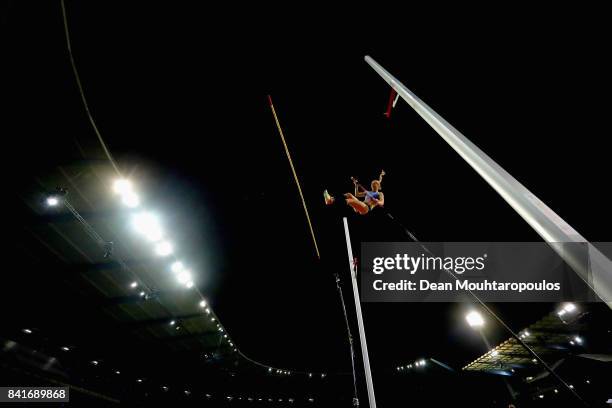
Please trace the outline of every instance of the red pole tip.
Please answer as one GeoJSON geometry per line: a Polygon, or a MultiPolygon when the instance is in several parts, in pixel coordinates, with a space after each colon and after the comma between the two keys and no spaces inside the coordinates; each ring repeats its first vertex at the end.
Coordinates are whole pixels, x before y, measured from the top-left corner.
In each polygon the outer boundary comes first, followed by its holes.
{"type": "Polygon", "coordinates": [[[270,95],[267,95],[269,103],[271,106],[273,105],[272,100],[270,95]]]}

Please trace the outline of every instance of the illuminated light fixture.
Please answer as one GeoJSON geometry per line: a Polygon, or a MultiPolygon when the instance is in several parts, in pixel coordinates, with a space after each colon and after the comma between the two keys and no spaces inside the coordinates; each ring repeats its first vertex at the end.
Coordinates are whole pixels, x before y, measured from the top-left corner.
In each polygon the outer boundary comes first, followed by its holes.
{"type": "Polygon", "coordinates": [[[138,282],[135,281],[131,283],[130,286],[132,288],[136,288],[138,286],[138,282]]]}
{"type": "Polygon", "coordinates": [[[169,322],[170,326],[174,326],[176,323],[176,321],[174,320],[172,320],[169,322]]]}
{"type": "Polygon", "coordinates": [[[46,198],[46,203],[49,207],[53,207],[58,205],[59,203],[59,198],[56,196],[50,196],[46,198]]]}
{"type": "Polygon", "coordinates": [[[125,194],[129,192],[132,192],[133,188],[132,184],[129,180],[125,179],[117,179],[113,184],[113,191],[117,194],[125,194]]]}
{"type": "Polygon", "coordinates": [[[213,317],[211,319],[211,321],[215,322],[213,321],[217,320],[213,317]]]}
{"type": "Polygon", "coordinates": [[[491,353],[492,356],[498,356],[499,352],[497,350],[493,350],[491,353]]]}
{"type": "Polygon", "coordinates": [[[577,344],[582,344],[583,341],[581,337],[577,336],[576,337],[575,335],[574,340],[577,344]]]}
{"type": "Polygon", "coordinates": [[[542,395],[541,393],[539,396],[540,399],[543,399],[544,397],[543,393],[542,395]]]}
{"type": "Polygon", "coordinates": [[[571,339],[569,343],[572,345],[575,345],[575,342],[572,340],[571,339]]]}
{"type": "Polygon", "coordinates": [[[207,306],[207,302],[205,300],[201,300],[203,301],[200,301],[199,305],[201,308],[205,308],[207,306]]]}
{"type": "Polygon", "coordinates": [[[471,311],[465,317],[467,322],[470,326],[471,327],[480,327],[484,326],[484,320],[482,316],[479,312],[475,311],[471,311]]]}
{"type": "Polygon", "coordinates": [[[312,373],[309,373],[308,376],[310,378],[312,378],[312,373]]]}
{"type": "Polygon", "coordinates": [[[210,314],[211,312],[209,308],[205,308],[207,309],[205,310],[207,314],[210,314]]]}
{"type": "Polygon", "coordinates": [[[558,389],[554,389],[554,393],[557,394],[558,393],[558,389]]]}
{"type": "Polygon", "coordinates": [[[571,303],[566,303],[563,309],[567,312],[572,312],[576,310],[576,308],[575,304],[571,303]]]}
{"type": "Polygon", "coordinates": [[[142,291],[139,293],[140,297],[145,297],[146,293],[143,291],[142,291]]]}
{"type": "Polygon", "coordinates": [[[177,262],[173,262],[171,266],[171,271],[174,273],[178,273],[184,270],[184,265],[179,261],[175,261],[177,262]]]}
{"type": "Polygon", "coordinates": [[[90,362],[92,363],[91,364],[95,366],[96,366],[100,363],[98,361],[94,360],[90,362]]]}
{"type": "Polygon", "coordinates": [[[155,253],[160,256],[164,257],[170,255],[173,251],[173,247],[171,243],[167,241],[165,241],[158,243],[155,247],[155,253]]]}
{"type": "Polygon", "coordinates": [[[563,307],[557,313],[558,316],[561,317],[565,315],[566,314],[574,312],[577,308],[575,304],[571,303],[567,303],[563,305],[563,307]]]}
{"type": "Polygon", "coordinates": [[[537,363],[537,359],[533,358],[535,359],[532,359],[533,364],[534,363],[537,363]]]}
{"type": "Polygon", "coordinates": [[[533,380],[533,377],[532,376],[528,376],[527,378],[526,376],[526,380],[529,381],[533,380]]]}
{"type": "Polygon", "coordinates": [[[167,386],[163,386],[161,387],[164,392],[167,392],[168,391],[168,387],[167,386]]]}
{"type": "Polygon", "coordinates": [[[69,348],[70,347],[65,346],[61,347],[62,350],[66,352],[67,352],[71,349],[69,348]]]}
{"type": "Polygon", "coordinates": [[[135,208],[139,206],[140,204],[140,200],[139,196],[135,193],[130,191],[122,195],[122,201],[127,207],[131,208],[135,208]]]}
{"type": "Polygon", "coordinates": [[[426,361],[423,359],[422,359],[419,361],[420,365],[420,366],[424,366],[426,365],[426,361]]]}
{"type": "Polygon", "coordinates": [[[569,386],[570,389],[573,389],[574,387],[571,383],[569,386]]]}
{"type": "Polygon", "coordinates": [[[190,281],[186,283],[185,286],[185,287],[189,289],[193,287],[194,285],[193,281],[190,281]]]}
{"type": "Polygon", "coordinates": [[[154,242],[158,241],[162,239],[163,235],[158,219],[151,213],[147,212],[144,212],[133,215],[132,223],[137,232],[143,235],[150,241],[154,242]]]}
{"type": "Polygon", "coordinates": [[[186,284],[192,280],[192,278],[191,273],[187,270],[182,270],[177,274],[177,278],[178,282],[182,284],[186,284]]]}
{"type": "Polygon", "coordinates": [[[178,330],[176,331],[180,330],[180,326],[176,326],[175,330],[178,330]]]}
{"type": "Polygon", "coordinates": [[[268,369],[268,372],[271,372],[272,370],[272,369],[270,366],[268,369]]]}
{"type": "Polygon", "coordinates": [[[117,370],[116,369],[115,374],[119,375],[121,373],[119,372],[121,371],[117,370]]]}
{"type": "Polygon", "coordinates": [[[529,335],[531,334],[527,331],[524,332],[525,337],[531,336],[529,335]]]}
{"type": "Polygon", "coordinates": [[[142,383],[143,381],[143,380],[139,378],[138,380],[137,378],[137,382],[139,383],[142,383]]]}
{"type": "Polygon", "coordinates": [[[324,374],[323,372],[321,375],[321,378],[325,378],[326,376],[325,372],[324,374]]]}
{"type": "Polygon", "coordinates": [[[27,334],[31,334],[32,332],[32,330],[25,328],[27,329],[23,329],[22,332],[27,334]]]}
{"type": "Polygon", "coordinates": [[[587,379],[585,382],[587,383],[585,384],[590,384],[590,380],[587,379]]]}
{"type": "Polygon", "coordinates": [[[227,338],[227,334],[224,334],[223,337],[226,338],[227,338]]]}

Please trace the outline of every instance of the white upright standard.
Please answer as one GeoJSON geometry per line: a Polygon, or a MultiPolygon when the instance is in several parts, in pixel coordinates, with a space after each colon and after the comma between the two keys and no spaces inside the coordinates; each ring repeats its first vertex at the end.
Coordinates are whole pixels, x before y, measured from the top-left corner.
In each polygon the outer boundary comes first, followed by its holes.
{"type": "Polygon", "coordinates": [[[353,255],[349,231],[347,219],[345,216],[343,219],[346,241],[351,278],[353,290],[360,340],[367,388],[369,405],[370,408],[376,408],[376,404],[368,352],[361,309],[359,292],[357,280],[357,274],[354,255],[353,255]]]}
{"type": "Polygon", "coordinates": [[[612,262],[551,209],[499,165],[407,88],[380,65],[370,57],[366,55],[365,60],[402,98],[419,115],[504,199],[558,254],[591,288],[595,294],[612,308],[612,262]],[[573,242],[577,245],[566,245],[573,242]]]}

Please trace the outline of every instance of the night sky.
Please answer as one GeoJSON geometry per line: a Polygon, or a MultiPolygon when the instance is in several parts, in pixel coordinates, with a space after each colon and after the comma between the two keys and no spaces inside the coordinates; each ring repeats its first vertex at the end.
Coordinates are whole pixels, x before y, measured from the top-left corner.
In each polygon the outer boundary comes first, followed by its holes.
{"type": "MultiPolygon", "coordinates": [[[[584,16],[589,27],[581,29],[549,10],[542,19],[531,12],[512,11],[508,23],[495,14],[474,26],[458,19],[448,26],[432,14],[388,9],[317,10],[298,7],[278,17],[273,8],[243,9],[240,5],[197,8],[189,3],[68,2],[67,6],[74,53],[92,113],[117,163],[148,195],[147,200],[173,217],[185,251],[206,266],[200,286],[244,354],[266,364],[306,371],[350,372],[346,330],[332,274],[341,274],[353,325],[353,308],[341,219],[323,205],[322,192],[325,187],[338,196],[352,189],[351,175],[368,184],[383,168],[386,207],[423,241],[541,241],[538,235],[401,99],[389,120],[383,116],[389,91],[383,80],[362,60],[370,55],[591,241],[610,241],[609,157],[607,124],[610,62],[605,50],[609,30],[584,16]],[[271,94],[299,175],[321,250],[321,261],[317,260],[294,181],[266,98],[271,94]]],[[[47,170],[79,159],[77,144],[92,158],[104,158],[81,104],[68,59],[59,2],[8,2],[2,9],[4,118],[1,125],[9,195],[47,170]]],[[[376,390],[380,407],[403,405],[432,388],[455,396],[468,391],[450,382],[437,386],[402,383],[393,371],[396,365],[431,356],[459,369],[486,351],[481,339],[464,326],[462,304],[366,303],[363,308],[376,390]]],[[[44,310],[34,306],[26,288],[18,288],[2,300],[19,314],[3,312],[12,321],[58,315],[67,322],[81,320],[80,309],[51,304],[44,310]]],[[[361,218],[347,211],[355,242],[405,240],[400,230],[383,217],[361,218]]],[[[510,326],[518,330],[552,311],[554,304],[493,304],[510,326]]],[[[500,327],[487,328],[493,343],[509,337],[500,327]]],[[[60,298],[71,294],[59,284],[45,290],[60,298]]],[[[493,387],[482,391],[490,401],[505,390],[493,387]]],[[[360,380],[360,397],[366,402],[365,388],[360,380]]],[[[95,333],[95,321],[87,325],[95,333]]]]}

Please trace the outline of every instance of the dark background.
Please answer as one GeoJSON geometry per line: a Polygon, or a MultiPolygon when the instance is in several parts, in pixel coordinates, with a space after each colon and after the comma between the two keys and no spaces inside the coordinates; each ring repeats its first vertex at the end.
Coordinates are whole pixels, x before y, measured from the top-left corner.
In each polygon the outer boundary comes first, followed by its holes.
{"type": "MultiPolygon", "coordinates": [[[[368,183],[383,167],[387,174],[383,183],[387,208],[424,241],[540,241],[537,235],[431,128],[400,100],[389,121],[384,116],[389,88],[362,59],[368,53],[592,242],[609,240],[609,176],[607,123],[610,63],[605,51],[610,30],[598,21],[596,9],[581,14],[573,10],[492,10],[476,24],[458,18],[437,20],[437,13],[375,5],[339,10],[302,5],[290,10],[235,5],[196,7],[188,3],[116,2],[69,2],[67,6],[73,50],[93,115],[117,163],[149,194],[148,201],[177,218],[177,225],[187,225],[184,240],[191,254],[207,257],[211,267],[200,287],[244,354],[266,364],[306,371],[349,372],[350,364],[344,323],[332,273],[342,275],[349,310],[352,304],[341,221],[321,204],[324,187],[337,195],[351,189],[350,175],[368,183]],[[265,95],[272,94],[299,175],[321,249],[322,261],[316,259],[295,185],[265,95]]],[[[104,158],[82,107],[68,60],[59,2],[6,2],[3,8],[3,107],[2,133],[7,194],[12,204],[21,185],[55,167],[78,159],[75,141],[92,157],[104,158]]],[[[480,338],[465,328],[461,304],[365,304],[363,308],[375,384],[380,407],[403,405],[436,389],[433,401],[477,401],[459,382],[408,384],[394,375],[394,366],[423,357],[436,357],[458,369],[486,351],[480,338]]],[[[20,327],[21,321],[55,319],[93,348],[103,347],[110,336],[125,344],[122,357],[138,355],[139,345],[97,318],[83,318],[88,306],[74,307],[69,289],[53,281],[54,268],[45,271],[44,289],[33,280],[24,288],[17,261],[9,271],[2,303],[8,326],[20,327]]],[[[348,213],[355,241],[402,240],[401,230],[381,217],[361,218],[348,213]]],[[[521,329],[555,308],[548,304],[493,304],[513,328],[521,329]]],[[[505,390],[498,384],[480,387],[478,398],[488,402],[503,399],[505,390]]],[[[154,348],[146,358],[157,369],[174,370],[171,356],[157,355],[154,348]]],[[[492,342],[508,337],[500,328],[490,327],[492,342]]],[[[20,228],[18,201],[8,225],[20,228]]],[[[350,385],[336,392],[351,395],[350,385]]],[[[182,372],[185,379],[198,373],[182,372]]]]}

